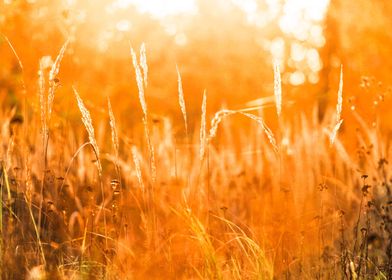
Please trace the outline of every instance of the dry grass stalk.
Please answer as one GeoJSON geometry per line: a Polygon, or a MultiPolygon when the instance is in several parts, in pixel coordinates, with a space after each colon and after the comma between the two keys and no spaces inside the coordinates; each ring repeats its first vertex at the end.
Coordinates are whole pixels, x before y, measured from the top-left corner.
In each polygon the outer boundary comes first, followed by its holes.
{"type": "Polygon", "coordinates": [[[337,134],[337,133],[341,126],[343,122],[343,120],[340,120],[340,121],[336,123],[332,130],[330,134],[330,145],[333,145],[335,141],[337,134]]]}
{"type": "MultiPolygon", "coordinates": [[[[154,149],[151,142],[150,134],[148,126],[148,117],[147,104],[145,99],[143,79],[139,64],[137,60],[137,56],[132,47],[131,48],[131,53],[133,64],[135,71],[139,95],[139,100],[142,108],[143,114],[143,122],[145,130],[146,138],[149,151],[150,155],[150,166],[152,177],[152,181],[155,182],[156,176],[156,169],[155,156],[154,149]]],[[[144,57],[145,55],[145,49],[143,52],[141,49],[141,54],[142,52],[144,57]]],[[[146,58],[145,58],[141,60],[144,60],[146,64],[146,58]]]]}
{"type": "Polygon", "coordinates": [[[211,121],[208,139],[210,140],[214,138],[216,135],[219,124],[221,123],[224,117],[237,113],[237,111],[231,110],[223,109],[217,112],[216,112],[212,120],[211,121]]]}
{"type": "Polygon", "coordinates": [[[255,121],[260,124],[264,132],[265,132],[270,143],[273,147],[276,152],[280,151],[279,150],[274,136],[272,132],[261,117],[248,113],[238,112],[241,114],[255,121]]]}
{"type": "Polygon", "coordinates": [[[343,99],[343,67],[341,64],[340,75],[340,79],[339,83],[338,96],[336,108],[336,121],[338,124],[341,120],[342,107],[343,99]]]}
{"type": "Polygon", "coordinates": [[[136,54],[131,46],[131,53],[133,65],[135,70],[137,86],[138,87],[139,99],[142,109],[145,119],[147,116],[147,106],[144,93],[143,79],[139,64],[137,60],[136,54]]]}
{"type": "MultiPolygon", "coordinates": [[[[96,217],[97,220],[104,208],[105,200],[105,196],[102,178],[103,171],[100,159],[100,153],[99,148],[96,141],[94,130],[94,128],[92,124],[92,120],[89,112],[85,106],[83,102],[75,88],[73,88],[74,93],[77,100],[78,106],[80,111],[82,115],[82,121],[88,133],[89,139],[89,143],[93,148],[96,158],[96,163],[99,175],[101,188],[102,202],[99,212],[96,217]]],[[[103,217],[104,223],[105,236],[107,236],[107,229],[106,216],[104,213],[103,217]]],[[[107,249],[107,239],[105,239],[105,246],[107,249]]]]}
{"type": "Polygon", "coordinates": [[[132,146],[131,150],[133,159],[135,165],[136,175],[140,186],[143,191],[144,189],[144,185],[142,177],[141,169],[140,165],[139,154],[136,146],[132,146]]]}
{"type": "Polygon", "coordinates": [[[336,123],[333,128],[330,134],[330,145],[333,145],[338,131],[340,128],[343,121],[341,118],[342,111],[343,97],[343,66],[341,66],[340,74],[340,78],[339,85],[337,102],[336,109],[336,123]]]}
{"type": "Polygon", "coordinates": [[[116,161],[116,165],[117,165],[119,153],[119,140],[117,131],[115,118],[114,115],[109,97],[108,98],[108,107],[110,123],[111,130],[112,142],[115,153],[116,161]]]}
{"type": "Polygon", "coordinates": [[[206,91],[205,89],[203,95],[202,108],[202,112],[200,130],[200,159],[202,160],[204,158],[206,141],[206,115],[207,97],[206,91]]]}
{"type": "Polygon", "coordinates": [[[10,41],[7,36],[3,35],[3,36],[5,39],[5,40],[9,46],[12,51],[18,62],[19,66],[23,72],[24,68],[23,65],[15,49],[10,41]]]}
{"type": "Polygon", "coordinates": [[[272,132],[261,117],[248,113],[247,113],[242,110],[230,110],[224,109],[215,113],[214,117],[211,122],[211,127],[209,133],[208,140],[209,140],[213,139],[216,135],[218,127],[223,118],[234,114],[240,114],[257,122],[262,128],[264,132],[269,140],[270,143],[273,147],[277,153],[278,149],[275,138],[272,132]]]}
{"type": "Polygon", "coordinates": [[[102,173],[102,167],[100,161],[100,155],[99,148],[96,141],[94,130],[94,128],[92,124],[92,120],[89,112],[85,106],[76,89],[74,87],[73,89],[74,93],[77,100],[77,103],[80,111],[82,115],[82,121],[88,133],[89,141],[92,146],[97,157],[97,165],[100,176],[102,173]]]}
{"type": "Polygon", "coordinates": [[[276,104],[277,115],[279,116],[281,115],[282,99],[281,79],[279,65],[276,61],[274,64],[274,92],[276,104]]]}
{"type": "Polygon", "coordinates": [[[148,67],[146,54],[146,50],[145,43],[142,43],[141,47],[140,48],[140,65],[143,71],[143,78],[145,86],[147,87],[148,81],[148,67]]]}
{"type": "Polygon", "coordinates": [[[58,83],[57,78],[56,78],[58,74],[60,69],[60,65],[69,42],[69,38],[63,45],[54,63],[53,64],[51,69],[49,73],[49,81],[50,85],[49,89],[47,105],[47,118],[48,122],[50,121],[52,112],[54,98],[56,87],[57,89],[58,83]]]}
{"type": "Polygon", "coordinates": [[[145,132],[147,141],[147,145],[149,150],[150,156],[150,166],[152,178],[152,181],[155,182],[156,178],[156,170],[155,153],[154,148],[151,142],[150,132],[149,130],[147,118],[143,118],[143,123],[145,128],[145,132]]]}
{"type": "Polygon", "coordinates": [[[180,73],[177,64],[176,67],[178,79],[178,88],[179,102],[181,110],[184,120],[186,135],[188,135],[187,117],[186,110],[185,102],[184,97],[182,85],[182,81],[180,73]]]}
{"type": "Polygon", "coordinates": [[[40,59],[39,68],[39,73],[38,71],[39,78],[38,82],[39,90],[39,100],[40,104],[41,120],[41,125],[43,141],[43,145],[45,145],[45,141],[47,133],[46,120],[46,110],[47,106],[46,104],[45,83],[45,77],[44,73],[45,69],[45,63],[46,57],[44,57],[40,59]]]}

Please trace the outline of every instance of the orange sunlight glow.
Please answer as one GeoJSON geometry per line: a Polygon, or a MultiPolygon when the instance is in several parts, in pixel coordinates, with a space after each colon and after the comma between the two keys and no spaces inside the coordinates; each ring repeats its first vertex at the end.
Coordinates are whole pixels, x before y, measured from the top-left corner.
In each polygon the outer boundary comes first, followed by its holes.
{"type": "Polygon", "coordinates": [[[392,80],[392,32],[392,1],[337,0],[0,0],[0,237],[0,279],[229,279],[392,279],[392,80]]]}
{"type": "Polygon", "coordinates": [[[172,0],[168,1],[156,0],[115,0],[112,4],[113,8],[122,9],[129,7],[131,5],[135,5],[139,12],[144,13],[149,13],[154,17],[160,19],[165,18],[165,17],[182,13],[193,13],[196,9],[196,5],[194,0],[172,0]]]}
{"type": "MultiPolygon", "coordinates": [[[[288,61],[289,67],[295,70],[291,73],[286,73],[283,78],[284,81],[294,85],[301,85],[307,81],[314,84],[319,81],[318,73],[322,68],[322,64],[317,49],[322,47],[325,43],[322,25],[329,4],[329,0],[317,0],[313,1],[303,0],[288,0],[282,1],[266,0],[262,2],[255,0],[231,0],[231,2],[243,11],[249,24],[262,28],[273,20],[277,20],[281,32],[293,38],[291,42],[286,42],[280,37],[276,37],[276,39],[269,43],[269,49],[272,57],[282,65],[282,69],[285,70],[284,62],[288,61]]],[[[194,0],[114,0],[107,9],[112,12],[134,6],[140,13],[146,13],[159,20],[165,22],[167,17],[179,15],[191,15],[198,12],[197,5],[194,0]]],[[[121,32],[125,32],[132,28],[128,20],[121,20],[116,25],[116,29],[121,32]]],[[[174,34],[177,45],[186,45],[186,36],[183,34],[174,34]]]]}

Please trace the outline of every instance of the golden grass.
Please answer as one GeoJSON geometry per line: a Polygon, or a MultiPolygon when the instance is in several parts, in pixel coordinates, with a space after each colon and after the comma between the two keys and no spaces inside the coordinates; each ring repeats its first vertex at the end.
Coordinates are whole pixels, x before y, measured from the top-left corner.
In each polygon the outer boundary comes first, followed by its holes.
{"type": "Polygon", "coordinates": [[[202,104],[201,113],[200,131],[199,136],[200,134],[200,150],[199,152],[200,160],[203,160],[205,155],[206,143],[207,138],[206,133],[206,121],[207,101],[207,94],[206,89],[203,94],[202,104]]]}
{"type": "Polygon", "coordinates": [[[143,79],[145,87],[147,87],[148,83],[148,67],[146,53],[146,48],[145,43],[142,43],[142,44],[140,48],[140,65],[143,71],[143,79]]]}
{"type": "Polygon", "coordinates": [[[136,146],[132,146],[131,153],[132,151],[132,156],[135,167],[135,169],[138,181],[141,189],[143,190],[145,189],[143,181],[141,169],[139,155],[138,151],[136,146]]]}
{"type": "Polygon", "coordinates": [[[214,138],[216,135],[219,124],[222,122],[225,117],[235,114],[239,114],[244,116],[257,122],[260,126],[266,135],[269,140],[270,143],[276,152],[279,150],[277,144],[276,140],[271,130],[266,124],[264,120],[260,117],[246,112],[248,110],[230,110],[225,109],[218,111],[214,116],[211,122],[211,127],[209,133],[208,139],[210,140],[214,138]]]}
{"type": "Polygon", "coordinates": [[[184,96],[182,84],[181,74],[180,73],[177,64],[176,66],[177,73],[178,79],[178,91],[179,103],[181,111],[183,116],[185,129],[186,135],[188,135],[188,130],[187,117],[185,101],[184,96]]]}
{"type": "Polygon", "coordinates": [[[365,257],[367,238],[358,234],[351,236],[353,224],[363,233],[379,222],[371,213],[370,203],[381,209],[384,197],[389,197],[388,189],[391,172],[385,165],[391,159],[390,140],[383,132],[369,126],[359,113],[354,112],[350,125],[359,126],[355,136],[360,146],[358,154],[347,143],[352,136],[342,130],[340,138],[335,138],[343,119],[343,78],[341,68],[337,107],[329,106],[326,121],[319,122],[316,106],[310,114],[282,114],[282,93],[279,66],[274,66],[274,94],[249,108],[220,110],[210,117],[207,108],[207,90],[203,94],[200,120],[186,111],[181,75],[177,67],[178,100],[183,119],[174,121],[167,116],[150,123],[145,96],[148,72],[145,44],[141,45],[139,61],[133,48],[131,53],[142,114],[142,126],[126,127],[108,97],[105,118],[93,118],[76,89],[63,89],[69,93],[73,91],[84,128],[80,130],[68,119],[62,126],[50,124],[48,116],[60,114],[53,109],[55,84],[68,42],[66,42],[52,66],[46,82],[48,59],[42,58],[39,65],[38,86],[39,112],[29,108],[32,117],[28,121],[28,134],[22,134],[12,119],[16,112],[0,112],[2,151],[1,183],[3,204],[1,219],[3,276],[7,273],[17,279],[33,274],[44,275],[49,279],[79,279],[83,278],[124,279],[317,279],[330,279],[336,275],[353,279],[376,274],[379,279],[387,279],[383,266],[373,257],[378,255],[368,247],[369,258],[365,257]],[[44,177],[38,163],[42,158],[41,141],[40,131],[46,135],[50,129],[52,150],[47,151],[44,177]],[[267,110],[275,105],[278,117],[264,114],[250,113],[259,109],[267,110]],[[373,179],[371,188],[360,178],[364,173],[373,179]],[[53,96],[46,98],[47,82],[53,90],[53,96]],[[332,119],[337,121],[331,133],[327,122],[332,119]],[[98,180],[93,166],[92,162],[98,166],[98,180]],[[84,147],[92,147],[93,153],[87,151],[84,147]]]}
{"type": "Polygon", "coordinates": [[[336,114],[336,122],[332,129],[330,136],[330,144],[333,145],[338,131],[341,126],[343,122],[343,119],[341,119],[342,110],[343,98],[343,66],[341,66],[340,73],[340,77],[338,93],[337,97],[336,114]]]}
{"type": "Polygon", "coordinates": [[[102,166],[100,160],[100,151],[96,141],[94,129],[89,111],[88,111],[83,102],[83,101],[74,87],[73,89],[74,93],[77,100],[77,104],[82,115],[82,121],[85,127],[88,134],[89,142],[92,146],[97,159],[97,167],[100,174],[102,173],[102,166]]]}
{"type": "Polygon", "coordinates": [[[49,75],[49,89],[47,99],[47,114],[46,118],[48,123],[50,122],[53,108],[53,105],[55,94],[56,89],[58,85],[57,75],[58,75],[60,69],[60,65],[65,53],[67,47],[69,43],[68,39],[63,45],[60,50],[58,55],[55,60],[50,70],[49,75]]]}
{"type": "MultiPolygon", "coordinates": [[[[112,107],[109,97],[108,98],[107,100],[108,102],[109,122],[110,124],[112,140],[113,147],[116,160],[115,162],[117,170],[120,167],[118,167],[119,151],[119,139],[116,124],[116,122],[112,107]]],[[[119,170],[116,171],[120,172],[119,171],[119,170]]]]}
{"type": "Polygon", "coordinates": [[[281,83],[280,68],[278,63],[276,61],[274,64],[274,92],[276,104],[276,108],[278,117],[281,115],[282,107],[282,92],[281,83]]]}
{"type": "Polygon", "coordinates": [[[145,132],[147,144],[150,156],[150,170],[153,183],[156,179],[156,169],[155,154],[154,147],[151,141],[150,132],[148,122],[148,118],[147,105],[144,92],[145,92],[144,85],[147,85],[147,69],[145,49],[145,45],[143,44],[140,51],[141,56],[140,58],[141,62],[139,63],[135,52],[131,46],[131,52],[132,60],[135,72],[137,85],[138,88],[140,105],[141,105],[143,113],[143,121],[145,132]],[[142,68],[144,72],[144,76],[143,77],[140,68],[142,68]]]}

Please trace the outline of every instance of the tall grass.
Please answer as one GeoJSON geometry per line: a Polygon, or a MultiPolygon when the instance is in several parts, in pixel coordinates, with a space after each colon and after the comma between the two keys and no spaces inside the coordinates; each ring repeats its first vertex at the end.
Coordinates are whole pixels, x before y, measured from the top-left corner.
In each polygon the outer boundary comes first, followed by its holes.
{"type": "Polygon", "coordinates": [[[274,64],[274,92],[276,104],[276,108],[278,117],[281,115],[282,107],[282,92],[281,83],[280,68],[278,63],[276,61],[274,64]]]}
{"type": "Polygon", "coordinates": [[[330,136],[330,144],[333,145],[338,131],[341,126],[343,122],[343,120],[341,117],[342,112],[343,96],[343,66],[341,66],[340,73],[340,77],[338,93],[337,97],[336,114],[336,119],[335,124],[332,129],[330,136]]]}
{"type": "Polygon", "coordinates": [[[181,75],[179,71],[178,66],[176,66],[177,73],[178,79],[178,91],[179,103],[181,110],[183,116],[185,129],[186,135],[188,135],[188,130],[187,117],[185,101],[184,96],[183,90],[182,83],[181,75]]]}
{"type": "Polygon", "coordinates": [[[148,85],[147,84],[147,67],[146,60],[145,47],[143,43],[140,53],[141,53],[141,60],[139,65],[136,54],[131,46],[131,52],[132,60],[135,71],[136,80],[139,94],[139,99],[140,103],[143,113],[143,121],[145,132],[148,147],[150,155],[150,168],[152,177],[152,181],[155,182],[156,178],[156,168],[154,147],[151,141],[148,119],[147,105],[144,92],[145,92],[144,85],[148,85]],[[144,72],[144,76],[143,77],[140,69],[140,64],[142,68],[144,72]]]}
{"type": "Polygon", "coordinates": [[[112,143],[114,151],[115,157],[115,163],[118,175],[119,176],[120,175],[119,164],[119,138],[117,128],[116,126],[116,122],[114,114],[111,103],[109,98],[109,96],[107,100],[108,104],[109,120],[111,131],[111,135],[112,143]]]}
{"type": "Polygon", "coordinates": [[[199,154],[201,162],[204,158],[205,154],[207,135],[206,137],[206,124],[207,104],[207,93],[208,92],[204,91],[203,95],[201,113],[200,131],[199,135],[200,135],[199,139],[200,143],[200,147],[199,154]]]}
{"type": "Polygon", "coordinates": [[[0,111],[1,133],[1,235],[2,279],[21,279],[36,274],[51,279],[111,278],[116,279],[330,279],[339,278],[364,279],[368,278],[389,279],[392,249],[390,222],[391,174],[388,164],[391,160],[390,140],[384,132],[368,126],[357,111],[350,120],[343,109],[343,72],[341,68],[337,106],[331,107],[323,123],[318,120],[317,107],[313,108],[311,115],[285,113],[285,126],[275,125],[269,114],[260,115],[251,111],[276,107],[278,118],[282,119],[282,94],[279,66],[274,66],[274,83],[269,97],[259,104],[240,109],[222,109],[209,117],[207,106],[207,91],[203,93],[200,119],[187,112],[180,73],[177,69],[178,99],[182,115],[181,120],[173,120],[168,116],[156,120],[150,132],[150,112],[146,100],[148,69],[145,44],[140,47],[139,58],[131,47],[131,54],[138,90],[138,97],[143,117],[141,126],[127,127],[114,116],[122,116],[107,98],[106,117],[92,119],[89,109],[75,88],[63,89],[77,100],[74,109],[80,110],[82,130],[73,125],[74,119],[67,119],[61,128],[49,124],[50,116],[57,114],[54,96],[61,63],[67,46],[66,42],[52,65],[47,57],[39,62],[38,91],[41,111],[29,106],[28,134],[21,134],[18,128],[21,124],[12,120],[16,110],[0,111]],[[336,137],[344,116],[346,124],[360,127],[354,134],[359,143],[358,152],[344,144],[350,136],[346,130],[336,137]],[[56,152],[46,153],[45,140],[39,132],[47,133],[51,127],[51,144],[56,152]],[[208,176],[208,203],[197,198],[204,195],[204,166],[208,176]],[[173,140],[184,127],[187,147],[183,147],[173,140]],[[332,118],[334,126],[327,142],[325,132],[332,118]],[[43,179],[40,164],[44,153],[47,163],[43,179]],[[364,182],[363,173],[373,180],[364,182]],[[92,147],[92,153],[87,152],[86,147],[92,147]],[[44,151],[39,148],[44,140],[44,151]],[[147,149],[142,148],[147,141],[147,149]],[[91,163],[97,166],[98,173],[91,163]]]}
{"type": "MultiPolygon", "coordinates": [[[[98,170],[101,192],[102,200],[98,215],[97,216],[97,220],[101,214],[103,215],[104,225],[103,223],[104,228],[105,236],[107,236],[107,229],[106,214],[101,212],[105,209],[105,192],[102,179],[103,174],[103,170],[100,157],[100,150],[96,141],[94,128],[92,122],[91,118],[90,113],[85,106],[83,102],[76,89],[73,87],[74,94],[76,98],[79,109],[82,115],[82,121],[85,127],[88,134],[89,143],[93,149],[96,159],[96,165],[98,170]]],[[[105,237],[105,243],[107,248],[107,240],[105,237]]]]}

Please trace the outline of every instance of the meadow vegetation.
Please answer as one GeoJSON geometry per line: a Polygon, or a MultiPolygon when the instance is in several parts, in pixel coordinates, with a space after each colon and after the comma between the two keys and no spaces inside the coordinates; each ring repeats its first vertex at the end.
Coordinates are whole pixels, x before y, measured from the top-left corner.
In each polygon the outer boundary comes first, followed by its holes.
{"type": "MultiPolygon", "coordinates": [[[[299,111],[296,105],[287,101],[281,83],[279,65],[274,66],[274,91],[257,106],[232,109],[226,108],[208,115],[208,89],[204,92],[199,116],[187,115],[187,93],[182,90],[181,71],[177,68],[178,94],[175,100],[183,119],[153,115],[148,105],[148,68],[145,45],[141,45],[140,54],[132,48],[129,55],[138,94],[131,93],[123,98],[138,98],[142,112],[141,124],[131,128],[116,120],[118,114],[108,98],[103,118],[93,120],[90,114],[91,106],[87,105],[77,87],[63,89],[74,96],[72,106],[80,110],[80,125],[71,122],[54,110],[57,89],[61,86],[61,64],[68,45],[67,40],[54,62],[41,59],[38,80],[38,92],[30,93],[36,103],[29,103],[24,85],[20,87],[19,107],[1,106],[1,227],[0,262],[2,279],[204,279],[390,279],[392,273],[391,172],[388,164],[391,160],[391,138],[377,125],[372,126],[355,110],[345,109],[349,104],[345,101],[342,68],[334,105],[329,106],[323,119],[319,118],[317,103],[310,105],[309,114],[299,111]],[[266,115],[267,110],[276,112],[266,115]],[[51,119],[56,114],[56,123],[51,119]]],[[[13,49],[21,71],[24,66],[13,49]]],[[[60,111],[66,105],[56,104],[60,111]]],[[[391,98],[387,90],[385,98],[391,98]]]]}

